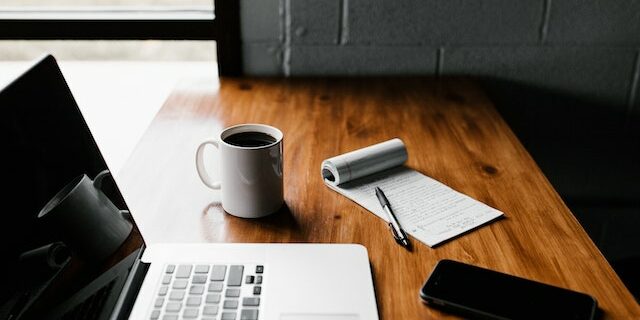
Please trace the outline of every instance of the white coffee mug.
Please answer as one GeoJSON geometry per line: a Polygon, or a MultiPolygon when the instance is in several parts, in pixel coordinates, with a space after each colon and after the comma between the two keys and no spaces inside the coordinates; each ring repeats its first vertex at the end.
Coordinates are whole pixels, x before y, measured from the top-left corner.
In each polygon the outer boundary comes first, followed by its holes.
{"type": "Polygon", "coordinates": [[[198,174],[205,185],[214,190],[221,190],[222,207],[227,213],[244,218],[259,218],[275,212],[284,204],[283,191],[283,133],[277,128],[262,124],[241,124],[224,129],[216,138],[202,142],[199,146],[196,153],[196,167],[198,174]],[[214,181],[206,171],[204,164],[204,150],[206,145],[211,145],[219,149],[221,176],[219,181],[214,181]]]}

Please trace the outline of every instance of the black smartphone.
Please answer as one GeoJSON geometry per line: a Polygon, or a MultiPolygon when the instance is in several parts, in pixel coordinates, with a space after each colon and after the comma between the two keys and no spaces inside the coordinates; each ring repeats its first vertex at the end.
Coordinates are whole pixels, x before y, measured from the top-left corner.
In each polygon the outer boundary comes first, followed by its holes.
{"type": "Polygon", "coordinates": [[[589,295],[498,272],[451,260],[440,260],[420,291],[420,297],[427,304],[471,318],[491,319],[595,319],[597,310],[597,301],[589,295]]]}

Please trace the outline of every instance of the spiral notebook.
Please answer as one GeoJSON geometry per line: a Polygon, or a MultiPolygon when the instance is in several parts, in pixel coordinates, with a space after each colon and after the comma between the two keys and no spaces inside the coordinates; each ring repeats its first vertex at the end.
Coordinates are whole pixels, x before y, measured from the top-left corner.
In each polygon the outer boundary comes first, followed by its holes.
{"type": "Polygon", "coordinates": [[[402,140],[397,138],[327,159],[321,164],[321,173],[324,181],[327,186],[355,202],[387,222],[387,217],[376,197],[374,189],[377,185],[384,191],[397,218],[405,231],[415,238],[431,247],[485,224],[499,217],[504,216],[502,212],[457,191],[442,183],[404,165],[409,156],[402,140]]]}

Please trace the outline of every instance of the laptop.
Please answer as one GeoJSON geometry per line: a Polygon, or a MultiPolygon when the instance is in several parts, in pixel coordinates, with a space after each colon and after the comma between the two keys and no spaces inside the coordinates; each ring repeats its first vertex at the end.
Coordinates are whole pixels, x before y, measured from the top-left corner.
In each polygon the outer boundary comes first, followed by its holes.
{"type": "MultiPolygon", "coordinates": [[[[355,244],[228,244],[220,243],[174,244],[146,244],[135,223],[136,212],[130,212],[133,230],[123,245],[104,261],[88,261],[76,255],[60,238],[60,230],[37,219],[38,212],[59,190],[75,177],[84,173],[91,178],[108,168],[54,58],[48,54],[0,91],[0,134],[2,153],[0,164],[3,169],[1,182],[4,186],[1,201],[3,209],[0,237],[2,259],[0,274],[0,319],[213,319],[336,320],[379,319],[366,247],[355,244]]],[[[121,210],[129,210],[114,180],[104,186],[104,194],[121,210]]]]}

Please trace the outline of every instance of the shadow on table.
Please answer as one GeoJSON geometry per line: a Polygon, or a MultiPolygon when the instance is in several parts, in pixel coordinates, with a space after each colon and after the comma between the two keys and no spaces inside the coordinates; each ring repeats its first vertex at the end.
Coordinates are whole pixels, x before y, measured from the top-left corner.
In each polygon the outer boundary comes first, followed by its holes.
{"type": "Polygon", "coordinates": [[[640,295],[640,249],[637,245],[640,241],[640,191],[638,184],[640,177],[640,109],[633,114],[627,105],[607,103],[595,95],[589,98],[582,97],[505,80],[483,78],[481,83],[498,110],[596,244],[637,299],[640,295]]]}

